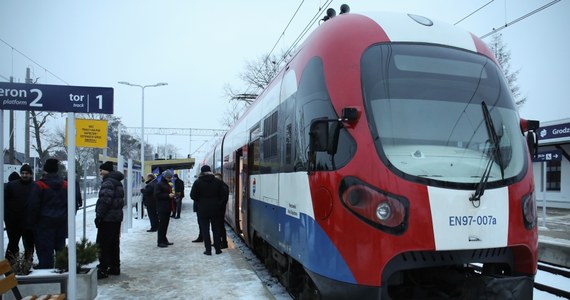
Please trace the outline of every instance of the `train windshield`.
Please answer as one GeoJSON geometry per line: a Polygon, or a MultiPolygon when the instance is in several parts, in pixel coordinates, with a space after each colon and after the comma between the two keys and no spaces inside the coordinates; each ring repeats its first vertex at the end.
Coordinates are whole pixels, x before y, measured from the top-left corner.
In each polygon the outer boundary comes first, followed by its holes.
{"type": "Polygon", "coordinates": [[[504,184],[521,176],[526,169],[526,150],[519,124],[519,118],[511,94],[499,68],[487,57],[466,51],[440,46],[409,44],[379,44],[369,48],[363,55],[361,65],[363,94],[365,99],[366,111],[377,151],[384,163],[401,176],[432,185],[464,184],[467,189],[480,182],[483,175],[488,174],[489,187],[504,184]]]}

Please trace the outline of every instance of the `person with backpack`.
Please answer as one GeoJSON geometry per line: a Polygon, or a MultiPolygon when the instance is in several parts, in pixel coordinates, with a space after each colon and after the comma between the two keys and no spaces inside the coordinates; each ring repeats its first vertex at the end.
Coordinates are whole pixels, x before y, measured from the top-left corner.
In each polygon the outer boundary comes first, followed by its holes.
{"type": "MultiPolygon", "coordinates": [[[[29,223],[34,229],[34,233],[36,252],[39,262],[37,269],[54,269],[54,253],[64,250],[67,236],[68,202],[68,182],[58,175],[59,163],[58,159],[50,158],[44,164],[43,169],[45,173],[41,179],[36,182],[37,187],[32,194],[29,205],[30,205],[29,223]]],[[[76,203],[81,198],[80,191],[76,189],[76,203]]]]}
{"type": "Polygon", "coordinates": [[[121,223],[123,219],[123,207],[125,206],[124,195],[124,189],[121,182],[125,177],[120,171],[114,171],[112,162],[107,161],[99,166],[99,173],[102,179],[101,187],[99,192],[95,210],[96,214],[95,220],[95,224],[98,230],[96,240],[99,246],[99,263],[97,273],[98,279],[106,278],[110,275],[120,275],[120,233],[121,223]]]}

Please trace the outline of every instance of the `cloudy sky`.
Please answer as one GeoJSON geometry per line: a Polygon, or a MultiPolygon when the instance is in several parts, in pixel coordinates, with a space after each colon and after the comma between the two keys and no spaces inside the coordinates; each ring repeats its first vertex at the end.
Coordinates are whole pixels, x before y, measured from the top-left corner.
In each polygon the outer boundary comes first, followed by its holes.
{"type": "MultiPolygon", "coordinates": [[[[114,87],[114,113],[129,127],[141,127],[141,89],[118,84],[120,80],[143,86],[165,81],[168,86],[145,88],[145,127],[219,129],[223,127],[222,120],[229,103],[224,97],[224,85],[229,84],[237,88],[245,88],[237,76],[244,70],[246,62],[267,53],[275,46],[276,51],[286,49],[296,40],[315,14],[324,15],[318,10],[330,2],[325,0],[289,0],[200,1],[172,0],[165,1],[131,0],[72,1],[68,0],[1,0],[0,5],[0,81],[8,81],[11,75],[16,82],[24,82],[26,68],[30,67],[34,77],[42,84],[106,87],[114,87]]],[[[436,0],[408,0],[394,1],[368,0],[352,1],[334,1],[329,5],[337,10],[343,2],[349,4],[353,13],[372,11],[403,11],[422,15],[453,24],[476,12],[456,25],[481,36],[518,19],[523,18],[500,32],[512,55],[511,70],[520,70],[518,84],[528,100],[520,112],[522,117],[546,121],[570,118],[567,102],[569,60],[566,53],[569,45],[565,32],[570,26],[570,1],[534,0],[480,0],[474,1],[436,0]],[[525,18],[524,16],[551,3],[552,5],[525,18]]],[[[200,149],[206,138],[148,136],[147,141],[154,144],[172,143],[180,150],[180,154],[194,153],[198,157],[207,146],[200,149]]],[[[17,144],[23,145],[23,132],[16,131],[17,144]]],[[[23,117],[17,113],[17,121],[23,117]]]]}

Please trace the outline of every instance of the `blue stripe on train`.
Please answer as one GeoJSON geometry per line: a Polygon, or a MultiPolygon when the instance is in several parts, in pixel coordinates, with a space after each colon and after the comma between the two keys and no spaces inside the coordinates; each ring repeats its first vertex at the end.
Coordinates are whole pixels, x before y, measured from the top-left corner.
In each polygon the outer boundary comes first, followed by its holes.
{"type": "Polygon", "coordinates": [[[301,214],[299,219],[286,215],[285,208],[274,205],[251,198],[250,207],[251,216],[250,221],[251,225],[258,233],[262,237],[273,246],[277,249],[287,254],[298,261],[306,268],[323,276],[349,283],[356,283],[354,277],[342,257],[333,243],[315,220],[305,214],[301,214]]]}

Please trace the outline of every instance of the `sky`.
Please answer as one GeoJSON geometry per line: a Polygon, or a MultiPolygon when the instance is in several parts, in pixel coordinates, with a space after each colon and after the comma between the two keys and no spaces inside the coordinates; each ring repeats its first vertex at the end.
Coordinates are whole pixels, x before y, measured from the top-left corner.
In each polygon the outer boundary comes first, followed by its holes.
{"type": "MultiPolygon", "coordinates": [[[[0,5],[0,81],[8,81],[11,75],[16,82],[24,82],[27,67],[31,68],[33,77],[40,84],[105,87],[114,88],[114,113],[128,127],[141,127],[141,89],[116,83],[122,81],[140,85],[150,85],[165,81],[168,86],[145,88],[145,128],[173,128],[224,129],[223,118],[230,105],[224,95],[224,86],[229,85],[239,90],[246,87],[239,78],[247,63],[274,49],[279,51],[289,48],[317,12],[321,19],[325,10],[318,11],[328,0],[288,0],[200,1],[170,0],[166,1],[130,0],[73,1],[69,0],[1,0],[0,5]]],[[[566,72],[570,67],[567,51],[570,47],[565,31],[570,27],[570,0],[493,0],[460,1],[452,0],[403,0],[397,1],[375,0],[335,1],[329,6],[339,11],[340,4],[347,3],[351,8],[351,13],[364,13],[370,11],[399,11],[417,14],[453,24],[476,11],[478,11],[456,25],[477,35],[482,36],[550,3],[554,4],[500,31],[507,47],[511,52],[511,71],[519,70],[518,85],[527,102],[519,111],[522,118],[549,121],[570,118],[567,91],[569,81],[566,72]]],[[[182,156],[190,153],[199,159],[214,139],[210,137],[167,136],[147,135],[145,140],[152,144],[174,144],[182,156]]],[[[23,144],[22,113],[16,113],[16,142],[18,151],[23,151],[23,144]]],[[[4,145],[7,145],[7,124],[4,145]]],[[[483,40],[490,43],[491,36],[483,40]]]]}

